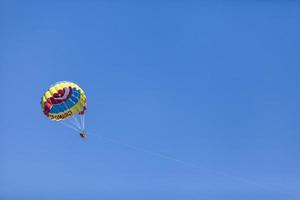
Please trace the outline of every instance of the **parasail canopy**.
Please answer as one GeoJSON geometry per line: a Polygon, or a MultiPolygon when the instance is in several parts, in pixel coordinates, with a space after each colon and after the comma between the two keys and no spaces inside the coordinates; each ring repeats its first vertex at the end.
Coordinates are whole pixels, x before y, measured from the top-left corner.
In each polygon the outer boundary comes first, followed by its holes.
{"type": "Polygon", "coordinates": [[[84,131],[84,116],[86,109],[86,96],[84,91],[76,84],[72,82],[65,81],[61,81],[49,87],[42,97],[41,101],[41,105],[44,115],[51,120],[60,121],[64,124],[71,128],[75,129],[80,132],[84,131]],[[70,122],[69,119],[73,119],[70,122]]]}

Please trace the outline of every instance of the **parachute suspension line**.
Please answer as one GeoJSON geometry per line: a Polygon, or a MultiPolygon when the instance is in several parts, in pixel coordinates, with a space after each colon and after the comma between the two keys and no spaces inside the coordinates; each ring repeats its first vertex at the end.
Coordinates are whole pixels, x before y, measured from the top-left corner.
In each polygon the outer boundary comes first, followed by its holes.
{"type": "MultiPolygon", "coordinates": [[[[73,127],[75,127],[76,129],[80,130],[80,128],[77,123],[73,120],[73,118],[69,118],[69,122],[70,122],[70,124],[72,124],[73,127]],[[72,120],[71,120],[72,119],[72,120]]],[[[66,119],[67,121],[68,119],[66,119]]]]}
{"type": "Polygon", "coordinates": [[[82,130],[84,130],[82,118],[82,116],[83,115],[79,114],[81,126],[82,130]]]}
{"type": "MultiPolygon", "coordinates": [[[[78,128],[82,130],[82,124],[80,123],[79,122],[76,116],[74,115],[72,115],[72,117],[77,125],[78,125],[78,128]]],[[[71,102],[75,104],[75,102],[71,99],[69,99],[71,102]]],[[[66,104],[68,109],[70,109],[70,108],[66,103],[65,101],[64,104],[66,104]]]]}
{"type": "MultiPolygon", "coordinates": [[[[81,128],[80,124],[77,119],[76,119],[74,115],[72,115],[73,123],[80,131],[81,129],[81,128]]],[[[66,102],[63,102],[63,103],[66,107],[66,108],[70,109],[70,108],[67,103],[66,105],[66,102]]]]}
{"type": "Polygon", "coordinates": [[[65,121],[59,121],[61,124],[76,131],[76,132],[80,132],[80,130],[75,126],[73,126],[69,124],[65,121]]]}
{"type": "MultiPolygon", "coordinates": [[[[60,122],[60,123],[76,131],[78,131],[79,128],[78,128],[76,124],[72,123],[72,121],[68,121],[71,123],[69,124],[64,120],[62,120],[58,122],[60,122]]],[[[55,109],[53,110],[57,111],[59,110],[55,109]]]]}
{"type": "Polygon", "coordinates": [[[75,115],[72,115],[73,120],[74,119],[80,130],[82,130],[82,126],[80,122],[78,120],[75,115]]]}
{"type": "MultiPolygon", "coordinates": [[[[76,123],[75,119],[72,123],[71,119],[69,122],[73,125],[67,124],[69,125],[65,125],[68,123],[64,122],[66,123],[61,123],[70,128],[72,127],[73,131],[75,129],[79,129],[80,131],[80,127],[79,123],[76,123]]],[[[70,107],[65,103],[67,102],[63,102],[66,108],[70,109],[70,107]]],[[[53,92],[51,91],[49,91],[52,96],[53,96],[53,92]]],[[[59,110],[58,109],[54,109],[54,110],[59,112],[59,110]]]]}
{"type": "MultiPolygon", "coordinates": [[[[77,127],[82,131],[84,131],[85,127],[84,122],[84,116],[85,118],[84,114],[78,114],[76,115],[72,115],[72,117],[74,121],[78,126],[77,127]],[[79,116],[79,117],[76,116],[80,115],[79,116]],[[80,119],[80,123],[79,121],[80,119]]],[[[75,102],[71,99],[69,100],[75,104],[75,102]]],[[[70,109],[68,105],[66,105],[65,101],[64,103],[67,107],[68,108],[70,109]]]]}
{"type": "Polygon", "coordinates": [[[85,130],[85,115],[84,114],[80,115],[80,116],[82,128],[82,130],[85,130]]]}
{"type": "MultiPolygon", "coordinates": [[[[71,125],[72,123],[72,126],[79,130],[80,130],[80,126],[79,126],[77,122],[76,124],[76,120],[75,122],[73,118],[68,118],[65,120],[68,120],[68,123],[69,121],[71,125]],[[72,120],[71,121],[71,119],[72,119],[72,120]]],[[[66,121],[65,121],[65,122],[66,122],[66,121]]]]}
{"type": "Polygon", "coordinates": [[[85,115],[83,113],[83,127],[85,130],[85,115]]]}

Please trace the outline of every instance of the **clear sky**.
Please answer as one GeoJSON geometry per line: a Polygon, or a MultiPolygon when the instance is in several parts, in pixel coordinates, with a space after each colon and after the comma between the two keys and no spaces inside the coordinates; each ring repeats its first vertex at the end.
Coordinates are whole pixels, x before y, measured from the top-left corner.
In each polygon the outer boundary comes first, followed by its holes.
{"type": "Polygon", "coordinates": [[[123,200],[203,200],[289,200],[300,199],[300,88],[300,1],[287,0],[243,1],[234,0],[224,1],[147,1],[143,3],[136,1],[100,1],[92,0],[32,1],[0,0],[0,81],[1,85],[0,146],[0,200],[84,200],[88,199],[123,200]],[[88,98],[87,129],[91,134],[87,141],[83,141],[71,130],[44,117],[40,105],[40,98],[49,85],[62,80],[75,81],[85,90],[88,98]],[[164,154],[190,164],[183,164],[145,152],[101,139],[100,135],[116,139],[122,143],[164,154]],[[195,163],[199,168],[192,168],[195,163]]]}

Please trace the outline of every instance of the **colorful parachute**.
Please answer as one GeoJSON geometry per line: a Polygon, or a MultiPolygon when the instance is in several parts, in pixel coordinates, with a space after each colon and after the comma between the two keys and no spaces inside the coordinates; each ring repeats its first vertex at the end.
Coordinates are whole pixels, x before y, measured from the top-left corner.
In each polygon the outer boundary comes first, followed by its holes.
{"type": "Polygon", "coordinates": [[[48,118],[52,120],[59,121],[65,125],[81,133],[84,132],[85,125],[84,122],[84,116],[86,109],[86,97],[84,92],[77,84],[70,82],[66,81],[62,81],[54,84],[46,91],[42,97],[41,101],[41,105],[43,112],[48,118]]]}

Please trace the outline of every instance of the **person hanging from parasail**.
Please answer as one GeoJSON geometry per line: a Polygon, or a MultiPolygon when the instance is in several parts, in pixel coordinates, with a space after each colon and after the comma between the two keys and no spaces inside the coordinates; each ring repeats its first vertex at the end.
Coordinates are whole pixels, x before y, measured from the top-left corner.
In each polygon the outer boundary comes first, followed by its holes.
{"type": "Polygon", "coordinates": [[[83,132],[80,132],[80,137],[83,139],[87,139],[87,133],[85,131],[81,131],[83,132]]]}

